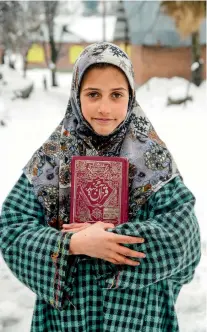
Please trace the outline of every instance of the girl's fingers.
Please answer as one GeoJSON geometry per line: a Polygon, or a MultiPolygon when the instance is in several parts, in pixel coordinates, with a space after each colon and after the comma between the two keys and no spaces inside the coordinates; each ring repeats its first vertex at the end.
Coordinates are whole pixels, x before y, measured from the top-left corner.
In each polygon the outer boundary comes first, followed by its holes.
{"type": "Polygon", "coordinates": [[[85,226],[73,228],[66,229],[65,227],[62,231],[63,232],[78,232],[84,229],[85,229],[91,225],[85,225],[85,226]]]}
{"type": "Polygon", "coordinates": [[[130,244],[143,243],[144,241],[144,239],[140,237],[136,237],[132,236],[121,235],[109,233],[109,235],[108,235],[113,241],[113,242],[117,243],[130,244]]]}
{"type": "Polygon", "coordinates": [[[61,230],[62,232],[66,233],[70,232],[68,233],[72,232],[70,233],[75,232],[81,231],[80,230],[76,228],[77,229],[70,229],[66,230],[66,229],[61,230]]]}
{"type": "Polygon", "coordinates": [[[85,225],[91,225],[88,223],[75,223],[71,224],[64,224],[63,223],[62,228],[66,229],[75,228],[83,227],[85,225]]]}
{"type": "Polygon", "coordinates": [[[66,228],[71,228],[80,226],[84,225],[82,223],[78,224],[80,223],[73,223],[71,224],[63,224],[63,226],[61,227],[66,228]]]}
{"type": "Polygon", "coordinates": [[[147,256],[142,252],[137,252],[139,251],[132,250],[121,245],[117,245],[115,248],[116,252],[121,255],[131,257],[141,258],[145,258],[147,256]]]}
{"type": "Polygon", "coordinates": [[[127,265],[136,266],[140,265],[140,262],[131,260],[131,259],[116,253],[111,259],[115,260],[117,263],[114,264],[123,264],[127,265]]]}

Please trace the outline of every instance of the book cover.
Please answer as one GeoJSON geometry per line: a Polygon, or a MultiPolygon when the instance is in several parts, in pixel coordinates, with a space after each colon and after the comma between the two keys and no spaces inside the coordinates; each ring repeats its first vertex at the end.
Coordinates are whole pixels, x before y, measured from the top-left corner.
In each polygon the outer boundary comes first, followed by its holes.
{"type": "Polygon", "coordinates": [[[70,223],[74,223],[89,222],[94,223],[98,221],[109,222],[113,223],[116,225],[124,223],[128,221],[128,159],[121,157],[106,157],[74,156],[71,162],[71,192],[70,215],[70,223]]]}

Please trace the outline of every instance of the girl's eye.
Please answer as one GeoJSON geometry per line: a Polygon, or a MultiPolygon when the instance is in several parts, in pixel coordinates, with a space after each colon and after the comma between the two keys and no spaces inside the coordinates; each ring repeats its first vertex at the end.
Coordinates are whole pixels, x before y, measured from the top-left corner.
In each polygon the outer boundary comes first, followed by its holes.
{"type": "MultiPolygon", "coordinates": [[[[99,97],[99,93],[97,92],[92,92],[88,94],[88,97],[91,98],[95,98],[99,97]]],[[[115,99],[117,99],[121,97],[122,95],[120,93],[116,93],[116,92],[112,94],[112,97],[115,99]]]]}
{"type": "Polygon", "coordinates": [[[94,98],[98,96],[98,93],[96,92],[92,92],[88,95],[90,98],[94,98]]]}
{"type": "Polygon", "coordinates": [[[121,94],[119,93],[113,93],[112,97],[113,96],[116,100],[117,99],[121,97],[121,94]]]}

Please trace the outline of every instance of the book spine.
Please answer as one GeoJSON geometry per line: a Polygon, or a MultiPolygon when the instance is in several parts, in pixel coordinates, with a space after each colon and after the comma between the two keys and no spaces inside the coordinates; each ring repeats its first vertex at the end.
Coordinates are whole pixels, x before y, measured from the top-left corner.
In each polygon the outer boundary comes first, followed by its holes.
{"type": "MultiPolygon", "coordinates": [[[[71,199],[70,206],[70,223],[73,223],[74,221],[74,215],[75,217],[74,208],[74,187],[75,189],[74,183],[75,179],[74,178],[76,177],[72,176],[71,177],[71,190],[70,201],[71,199]]],[[[71,165],[71,174],[75,174],[75,159],[72,158],[71,165]]]]}
{"type": "Polygon", "coordinates": [[[122,205],[122,221],[120,222],[124,223],[128,221],[128,160],[125,160],[123,163],[123,175],[124,173],[123,180],[123,188],[122,205]]]}

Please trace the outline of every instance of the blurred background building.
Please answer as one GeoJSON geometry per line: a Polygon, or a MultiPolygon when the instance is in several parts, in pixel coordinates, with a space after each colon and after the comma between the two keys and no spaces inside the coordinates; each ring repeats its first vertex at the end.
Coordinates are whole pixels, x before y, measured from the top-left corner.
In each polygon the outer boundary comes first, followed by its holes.
{"type": "MultiPolygon", "coordinates": [[[[28,43],[22,47],[25,59],[25,68],[39,68],[50,67],[53,71],[57,70],[62,71],[71,71],[78,56],[85,46],[93,42],[106,41],[112,42],[117,44],[128,53],[133,63],[135,70],[135,80],[138,86],[143,84],[152,77],[165,77],[169,78],[174,76],[183,77],[189,80],[192,74],[191,69],[191,64],[199,60],[192,59],[192,34],[181,35],[175,20],[163,10],[162,6],[165,1],[122,1],[68,1],[67,4],[56,1],[36,2],[30,1],[30,5],[25,3],[25,12],[33,10],[34,15],[31,18],[33,22],[37,21],[38,28],[27,34],[28,43]],[[49,5],[53,2],[53,8],[49,5]]],[[[199,35],[200,53],[197,58],[202,59],[203,65],[202,77],[206,78],[206,17],[201,17],[199,24],[199,35]]],[[[4,55],[6,47],[2,41],[0,48],[0,58],[4,55]]],[[[27,15],[25,18],[25,25],[28,30],[29,21],[27,15]]],[[[187,4],[189,1],[180,1],[187,4]]]]}

